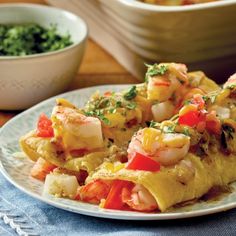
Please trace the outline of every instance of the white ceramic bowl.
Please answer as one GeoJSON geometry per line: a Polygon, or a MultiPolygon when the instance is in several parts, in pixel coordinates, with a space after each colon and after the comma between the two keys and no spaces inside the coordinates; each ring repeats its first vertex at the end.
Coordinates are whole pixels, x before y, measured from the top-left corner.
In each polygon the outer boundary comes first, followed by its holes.
{"type": "Polygon", "coordinates": [[[66,11],[51,7],[32,4],[0,4],[0,24],[5,24],[36,23],[44,27],[48,27],[52,24],[56,24],[59,33],[63,35],[69,33],[73,42],[72,45],[57,51],[25,56],[0,56],[0,109],[9,110],[16,110],[28,108],[42,100],[57,94],[65,90],[68,86],[75,75],[81,62],[84,52],[87,36],[87,27],[84,21],[76,15],[66,11]]]}
{"type": "Polygon", "coordinates": [[[236,64],[236,29],[235,25],[236,19],[236,0],[223,0],[215,2],[183,6],[161,6],[143,3],[136,0],[112,0],[114,1],[100,0],[89,1],[83,0],[46,0],[55,5],[69,9],[83,16],[88,23],[90,30],[91,37],[100,44],[114,56],[119,62],[140,79],[144,78],[143,74],[145,70],[144,62],[150,62],[173,61],[186,63],[191,70],[197,70],[201,69],[214,78],[222,82],[231,73],[235,72],[236,64]]]}

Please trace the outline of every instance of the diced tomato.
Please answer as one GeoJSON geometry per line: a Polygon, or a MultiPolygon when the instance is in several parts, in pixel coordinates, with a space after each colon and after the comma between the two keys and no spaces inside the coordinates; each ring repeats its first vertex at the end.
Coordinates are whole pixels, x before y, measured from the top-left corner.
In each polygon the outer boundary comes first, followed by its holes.
{"type": "Polygon", "coordinates": [[[180,125],[186,125],[192,127],[196,126],[201,120],[199,111],[190,111],[184,114],[179,117],[178,121],[180,125]]]}
{"type": "Polygon", "coordinates": [[[122,163],[127,163],[128,159],[127,155],[125,154],[119,156],[119,161],[122,163]]]}
{"type": "Polygon", "coordinates": [[[104,208],[108,209],[112,209],[121,210],[124,208],[124,202],[123,204],[121,193],[122,195],[122,189],[125,188],[129,188],[133,186],[133,183],[132,183],[128,181],[118,180],[114,180],[112,186],[106,199],[104,204],[104,208]]]}
{"type": "Polygon", "coordinates": [[[136,123],[138,123],[136,118],[134,118],[132,119],[127,122],[126,123],[127,128],[131,128],[136,125],[138,124],[136,123]]]}
{"type": "Polygon", "coordinates": [[[39,118],[37,126],[37,135],[38,137],[42,137],[46,138],[49,137],[53,137],[54,135],[53,129],[52,127],[52,123],[50,119],[43,113],[42,113],[39,118]]]}
{"type": "Polygon", "coordinates": [[[202,96],[203,95],[197,94],[196,94],[193,96],[192,103],[197,105],[200,110],[204,108],[205,104],[205,102],[202,96]]]}
{"type": "Polygon", "coordinates": [[[111,91],[108,91],[104,92],[104,94],[105,97],[109,97],[113,94],[112,93],[111,91]]]}
{"type": "Polygon", "coordinates": [[[155,81],[154,84],[154,86],[162,86],[169,87],[171,83],[167,81],[155,81]]]}
{"type": "Polygon", "coordinates": [[[206,119],[206,128],[208,131],[208,132],[219,135],[221,132],[221,125],[220,121],[212,111],[211,113],[207,114],[206,119]]]}
{"type": "Polygon", "coordinates": [[[197,131],[202,133],[202,131],[203,133],[206,127],[206,122],[204,121],[200,121],[196,126],[197,131]]]}
{"type": "Polygon", "coordinates": [[[137,152],[135,154],[128,163],[126,167],[126,169],[134,170],[138,170],[151,171],[153,172],[161,170],[160,169],[160,163],[157,162],[153,160],[149,157],[144,155],[137,152]]]}
{"type": "Polygon", "coordinates": [[[42,158],[39,158],[32,168],[31,171],[31,176],[42,181],[44,181],[47,174],[49,174],[52,170],[56,168],[56,166],[48,162],[42,158]]]}

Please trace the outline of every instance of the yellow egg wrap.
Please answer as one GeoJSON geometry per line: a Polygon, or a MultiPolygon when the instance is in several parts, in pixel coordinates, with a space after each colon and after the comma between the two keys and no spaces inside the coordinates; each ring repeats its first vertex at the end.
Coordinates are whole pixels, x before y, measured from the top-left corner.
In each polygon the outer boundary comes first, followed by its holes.
{"type": "Polygon", "coordinates": [[[73,171],[80,171],[80,169],[85,170],[89,173],[97,168],[104,160],[108,156],[108,152],[104,151],[98,151],[85,155],[82,157],[76,157],[67,159],[63,153],[59,153],[57,149],[55,144],[53,143],[51,138],[45,138],[37,137],[35,131],[32,131],[27,134],[21,137],[20,142],[20,146],[23,151],[31,160],[36,161],[40,157],[53,164],[59,167],[65,168],[65,169],[73,171]]]}
{"type": "Polygon", "coordinates": [[[208,190],[215,186],[223,186],[235,180],[236,180],[236,156],[232,155],[228,156],[224,156],[223,154],[219,153],[206,157],[202,159],[199,157],[189,153],[184,159],[186,161],[191,164],[193,170],[193,174],[189,176],[189,171],[186,171],[181,162],[174,166],[166,167],[162,167],[160,171],[154,172],[135,170],[129,170],[122,168],[121,170],[115,171],[111,167],[111,163],[104,163],[92,176],[89,180],[98,179],[114,180],[115,179],[130,181],[134,183],[143,185],[154,197],[156,200],[160,210],[163,212],[169,208],[179,203],[198,198],[208,192],[208,190]]]}

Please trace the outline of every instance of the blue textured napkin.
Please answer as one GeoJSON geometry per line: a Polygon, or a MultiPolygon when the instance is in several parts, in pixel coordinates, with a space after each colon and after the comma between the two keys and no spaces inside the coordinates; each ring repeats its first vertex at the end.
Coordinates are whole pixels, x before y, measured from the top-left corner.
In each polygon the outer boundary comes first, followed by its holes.
{"type": "MultiPolygon", "coordinates": [[[[22,192],[6,181],[0,173],[0,213],[4,208],[8,208],[8,214],[12,214],[17,224],[23,226],[21,232],[19,232],[19,228],[16,229],[19,233],[26,232],[31,233],[31,235],[44,235],[48,236],[52,235],[57,236],[74,236],[81,235],[85,236],[94,235],[115,235],[124,236],[128,235],[133,236],[140,235],[144,236],[148,235],[167,236],[171,235],[180,236],[185,235],[202,236],[211,235],[216,236],[221,235],[232,236],[236,235],[236,210],[232,210],[212,215],[188,219],[160,221],[126,221],[117,220],[103,219],[85,216],[61,210],[36,200],[22,192]]],[[[3,216],[0,215],[0,236],[17,235],[15,231],[10,226],[5,224],[3,220],[3,216]]]]}

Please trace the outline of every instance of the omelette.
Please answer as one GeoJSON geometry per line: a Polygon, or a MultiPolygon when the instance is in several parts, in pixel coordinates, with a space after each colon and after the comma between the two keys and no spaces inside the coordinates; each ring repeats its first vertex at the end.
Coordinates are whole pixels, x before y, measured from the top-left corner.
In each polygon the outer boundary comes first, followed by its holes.
{"type": "Polygon", "coordinates": [[[236,149],[235,139],[236,119],[235,94],[235,75],[231,76],[222,88],[200,71],[188,73],[186,65],[173,63],[148,65],[144,83],[132,86],[127,90],[119,92],[108,91],[103,94],[95,93],[83,108],[78,108],[64,99],[58,99],[50,118],[42,114],[39,119],[36,129],[21,137],[20,146],[29,158],[35,162],[30,174],[37,179],[45,181],[44,191],[59,197],[67,197],[75,200],[98,204],[103,208],[123,210],[132,210],[145,212],[158,211],[163,212],[179,203],[199,198],[215,186],[224,186],[236,180],[236,174],[233,167],[236,163],[235,153],[236,149]]]}

